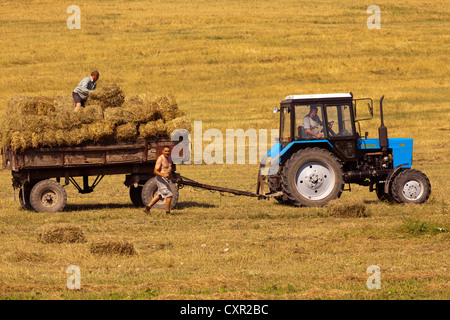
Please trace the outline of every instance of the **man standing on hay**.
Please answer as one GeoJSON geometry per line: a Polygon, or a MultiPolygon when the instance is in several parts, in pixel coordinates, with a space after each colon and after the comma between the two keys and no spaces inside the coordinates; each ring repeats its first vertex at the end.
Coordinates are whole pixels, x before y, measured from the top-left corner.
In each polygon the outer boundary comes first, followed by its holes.
{"type": "Polygon", "coordinates": [[[80,82],[74,90],[72,94],[73,98],[75,102],[76,106],[74,110],[76,112],[85,107],[85,103],[90,93],[96,89],[96,82],[99,78],[99,73],[96,69],[95,71],[92,71],[91,76],[83,79],[80,82]]]}
{"type": "Polygon", "coordinates": [[[148,215],[152,206],[162,199],[165,199],[166,210],[166,214],[171,214],[170,210],[171,202],[173,194],[170,188],[170,181],[172,173],[172,162],[170,154],[170,147],[164,146],[161,154],[157,159],[154,171],[156,178],[157,187],[158,189],[150,203],[147,205],[143,211],[148,215]]]}

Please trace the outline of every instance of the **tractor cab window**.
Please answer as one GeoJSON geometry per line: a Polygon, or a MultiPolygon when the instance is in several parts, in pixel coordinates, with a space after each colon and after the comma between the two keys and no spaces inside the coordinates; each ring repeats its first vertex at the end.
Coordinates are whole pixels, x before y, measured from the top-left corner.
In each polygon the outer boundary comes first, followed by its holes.
{"type": "Polygon", "coordinates": [[[327,129],[329,137],[353,136],[353,130],[350,111],[350,105],[335,105],[333,106],[326,106],[326,108],[328,123],[327,129]]]}
{"type": "Polygon", "coordinates": [[[313,104],[309,105],[296,105],[295,107],[296,133],[295,131],[296,140],[314,139],[318,139],[323,138],[326,134],[323,129],[323,121],[322,106],[318,104],[313,104]]]}
{"type": "Polygon", "coordinates": [[[290,142],[292,139],[291,140],[290,123],[291,123],[290,119],[291,115],[289,106],[281,106],[280,127],[280,141],[286,142],[290,142]]]}

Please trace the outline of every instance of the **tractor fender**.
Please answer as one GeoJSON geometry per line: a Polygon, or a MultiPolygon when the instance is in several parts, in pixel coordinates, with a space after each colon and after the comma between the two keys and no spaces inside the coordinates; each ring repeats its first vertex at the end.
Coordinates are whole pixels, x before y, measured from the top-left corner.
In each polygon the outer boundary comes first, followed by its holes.
{"type": "Polygon", "coordinates": [[[279,152],[280,160],[283,159],[288,159],[285,157],[290,157],[292,151],[292,154],[296,152],[301,149],[319,147],[317,148],[326,149],[330,151],[334,150],[331,144],[328,140],[306,140],[304,141],[294,141],[290,143],[279,152]]]}
{"type": "Polygon", "coordinates": [[[391,183],[393,179],[393,178],[398,171],[402,169],[402,167],[409,165],[409,163],[405,163],[397,166],[389,173],[385,181],[384,191],[386,195],[387,194],[389,193],[389,188],[391,183]]]}

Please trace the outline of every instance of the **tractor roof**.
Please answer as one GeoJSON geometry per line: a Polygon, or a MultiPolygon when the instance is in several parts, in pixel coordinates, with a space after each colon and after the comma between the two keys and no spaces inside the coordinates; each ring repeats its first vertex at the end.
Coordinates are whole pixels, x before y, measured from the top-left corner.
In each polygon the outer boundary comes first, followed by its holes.
{"type": "Polygon", "coordinates": [[[295,99],[295,102],[301,101],[305,101],[328,100],[333,100],[352,99],[354,94],[350,93],[331,93],[329,94],[321,94],[299,95],[290,95],[285,98],[282,102],[282,103],[289,102],[293,102],[295,99]]]}

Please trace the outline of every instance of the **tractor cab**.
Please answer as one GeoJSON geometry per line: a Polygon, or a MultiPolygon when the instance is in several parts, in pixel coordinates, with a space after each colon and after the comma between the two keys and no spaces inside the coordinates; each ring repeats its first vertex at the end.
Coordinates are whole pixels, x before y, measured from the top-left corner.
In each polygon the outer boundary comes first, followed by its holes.
{"type": "Polygon", "coordinates": [[[270,166],[271,170],[266,174],[271,192],[280,203],[287,203],[299,206],[307,206],[324,205],[329,201],[340,196],[344,188],[344,184],[356,184],[369,187],[371,191],[375,191],[380,200],[394,201],[400,203],[423,203],[429,198],[431,188],[428,178],[420,171],[411,168],[413,139],[395,138],[388,138],[387,129],[383,124],[382,96],[380,100],[380,112],[381,124],[378,129],[379,139],[367,139],[367,133],[361,138],[360,121],[373,119],[373,102],[371,98],[354,99],[352,93],[332,93],[334,94],[289,95],[281,103],[279,108],[274,108],[275,113],[280,112],[280,129],[279,142],[268,151],[267,157],[273,159],[270,166]],[[357,103],[368,104],[370,116],[365,119],[356,118],[357,103]],[[277,196],[281,192],[283,196],[277,196]]]}
{"type": "MultiPolygon", "coordinates": [[[[275,108],[274,111],[280,112],[280,143],[283,148],[290,144],[309,143],[313,142],[319,144],[328,149],[332,149],[339,154],[340,158],[347,161],[356,160],[357,156],[357,141],[360,136],[355,126],[356,101],[353,97],[352,93],[335,93],[333,94],[293,95],[288,96],[280,103],[280,109],[275,108]]],[[[369,109],[371,110],[372,102],[370,98],[369,109]]]]}

